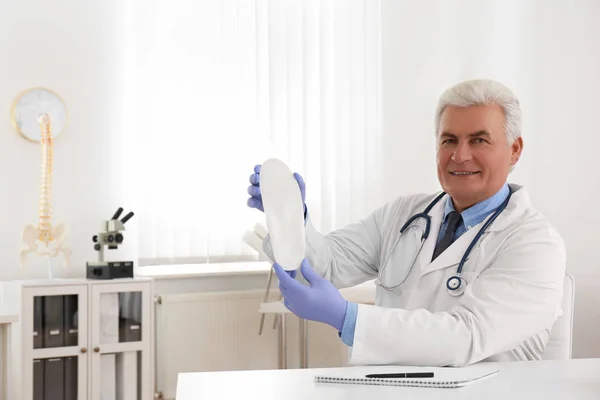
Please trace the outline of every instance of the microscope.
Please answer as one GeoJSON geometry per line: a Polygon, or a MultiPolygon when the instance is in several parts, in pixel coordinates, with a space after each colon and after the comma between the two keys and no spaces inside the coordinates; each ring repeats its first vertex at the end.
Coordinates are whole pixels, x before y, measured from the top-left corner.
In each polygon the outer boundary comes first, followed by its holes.
{"type": "Polygon", "coordinates": [[[104,261],[104,245],[110,250],[118,249],[118,246],[123,243],[124,238],[122,233],[125,229],[124,225],[135,213],[129,212],[120,221],[119,218],[124,209],[120,207],[118,209],[110,220],[102,222],[101,230],[98,234],[93,236],[94,248],[98,253],[98,262],[86,262],[86,275],[87,279],[102,279],[133,278],[133,261],[104,261]]]}

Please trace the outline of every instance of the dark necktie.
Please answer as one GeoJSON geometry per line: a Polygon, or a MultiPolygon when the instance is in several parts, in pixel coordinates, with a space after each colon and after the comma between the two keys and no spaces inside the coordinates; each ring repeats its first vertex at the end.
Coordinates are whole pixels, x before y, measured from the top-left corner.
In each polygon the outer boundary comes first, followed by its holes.
{"type": "Polygon", "coordinates": [[[443,251],[451,245],[454,240],[454,236],[457,229],[462,221],[462,217],[457,211],[452,211],[447,215],[448,221],[445,232],[443,236],[437,245],[435,249],[433,254],[432,261],[436,259],[443,251]]]}

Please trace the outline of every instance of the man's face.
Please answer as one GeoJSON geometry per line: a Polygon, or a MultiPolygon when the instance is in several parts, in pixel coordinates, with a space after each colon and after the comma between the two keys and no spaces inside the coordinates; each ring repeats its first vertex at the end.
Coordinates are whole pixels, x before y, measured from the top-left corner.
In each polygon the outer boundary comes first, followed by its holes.
{"type": "Polygon", "coordinates": [[[452,198],[456,209],[460,212],[469,207],[494,195],[506,182],[511,166],[517,162],[521,154],[523,143],[521,138],[516,139],[513,144],[509,146],[504,129],[505,117],[501,107],[494,105],[488,105],[463,108],[450,106],[446,108],[441,117],[437,146],[437,171],[439,181],[442,187],[452,198]]]}

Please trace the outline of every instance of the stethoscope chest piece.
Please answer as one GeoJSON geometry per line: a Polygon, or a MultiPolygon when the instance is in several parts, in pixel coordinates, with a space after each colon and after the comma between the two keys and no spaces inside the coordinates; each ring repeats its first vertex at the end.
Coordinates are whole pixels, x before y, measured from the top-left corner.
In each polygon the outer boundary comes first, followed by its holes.
{"type": "Polygon", "coordinates": [[[458,275],[450,277],[447,281],[446,286],[448,293],[452,296],[459,296],[463,294],[465,290],[466,285],[466,281],[458,275]]]}

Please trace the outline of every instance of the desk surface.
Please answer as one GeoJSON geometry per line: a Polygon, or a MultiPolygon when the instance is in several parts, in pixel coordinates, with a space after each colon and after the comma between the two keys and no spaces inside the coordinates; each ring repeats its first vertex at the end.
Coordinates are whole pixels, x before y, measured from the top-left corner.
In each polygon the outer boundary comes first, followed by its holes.
{"type": "MultiPolygon", "coordinates": [[[[314,383],[315,374],[343,372],[344,368],[240,371],[192,373],[183,373],[178,375],[177,400],[206,399],[243,399],[280,400],[320,399],[337,400],[372,399],[436,399],[441,398],[445,400],[458,399],[464,400],[473,399],[500,400],[542,399],[547,400],[561,399],[596,400],[600,399],[600,359],[576,359],[564,361],[546,361],[493,363],[500,372],[494,377],[457,389],[443,389],[314,383]]],[[[376,372],[383,367],[347,367],[364,369],[365,372],[376,372]]],[[[489,368],[489,365],[478,364],[489,368]]]]}

